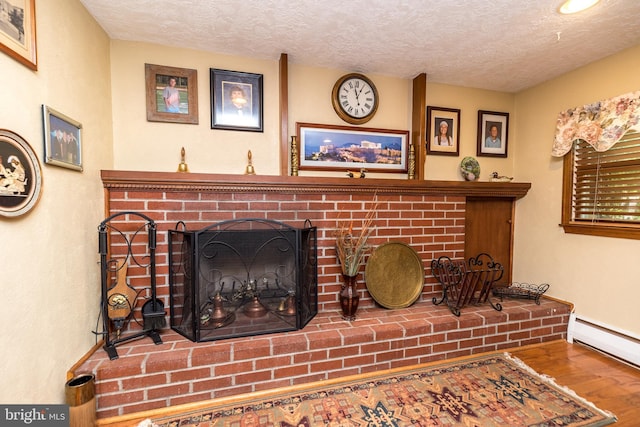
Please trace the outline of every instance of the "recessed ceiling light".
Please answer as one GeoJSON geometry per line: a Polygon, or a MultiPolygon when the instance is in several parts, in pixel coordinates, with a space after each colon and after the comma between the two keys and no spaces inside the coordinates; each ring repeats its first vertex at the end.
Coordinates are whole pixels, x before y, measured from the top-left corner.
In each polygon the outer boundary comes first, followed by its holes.
{"type": "Polygon", "coordinates": [[[559,10],[563,14],[571,14],[579,12],[587,9],[598,3],[599,0],[566,0],[559,10]]]}

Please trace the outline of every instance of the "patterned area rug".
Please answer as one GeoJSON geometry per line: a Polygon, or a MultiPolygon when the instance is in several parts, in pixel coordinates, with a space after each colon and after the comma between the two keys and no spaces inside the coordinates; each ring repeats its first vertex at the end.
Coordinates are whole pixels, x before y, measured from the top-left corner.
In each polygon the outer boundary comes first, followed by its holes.
{"type": "Polygon", "coordinates": [[[616,421],[615,416],[597,408],[568,389],[560,387],[551,379],[540,375],[519,360],[507,354],[494,354],[476,358],[372,375],[367,377],[360,376],[329,385],[314,384],[285,395],[282,388],[267,397],[227,400],[227,404],[215,405],[215,399],[208,408],[200,411],[147,421],[146,425],[162,427],[195,426],[201,427],[216,426],[236,427],[247,426],[307,427],[312,426],[464,426],[471,427],[510,426],[604,426],[616,421]]]}

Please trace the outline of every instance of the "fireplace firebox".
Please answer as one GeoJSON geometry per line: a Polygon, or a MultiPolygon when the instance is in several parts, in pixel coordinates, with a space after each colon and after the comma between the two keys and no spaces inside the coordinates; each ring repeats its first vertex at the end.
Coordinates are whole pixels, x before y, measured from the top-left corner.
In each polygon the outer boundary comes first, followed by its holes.
{"type": "Polygon", "coordinates": [[[170,270],[169,279],[171,328],[192,341],[199,342],[296,330],[304,327],[318,312],[317,277],[317,229],[307,220],[302,228],[295,228],[280,222],[262,219],[240,219],[220,222],[199,230],[188,230],[183,222],[179,222],[173,230],[169,230],[169,244],[170,270]]]}

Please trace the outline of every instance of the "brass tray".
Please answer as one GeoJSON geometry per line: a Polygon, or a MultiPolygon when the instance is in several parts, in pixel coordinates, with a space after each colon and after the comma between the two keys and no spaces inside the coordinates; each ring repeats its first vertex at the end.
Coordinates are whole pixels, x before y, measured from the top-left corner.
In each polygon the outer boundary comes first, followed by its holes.
{"type": "Polygon", "coordinates": [[[365,280],[368,291],[374,300],[381,306],[389,309],[404,308],[414,303],[421,295],[424,284],[424,268],[421,259],[414,249],[402,242],[388,242],[377,247],[369,258],[365,268],[365,280]]]}

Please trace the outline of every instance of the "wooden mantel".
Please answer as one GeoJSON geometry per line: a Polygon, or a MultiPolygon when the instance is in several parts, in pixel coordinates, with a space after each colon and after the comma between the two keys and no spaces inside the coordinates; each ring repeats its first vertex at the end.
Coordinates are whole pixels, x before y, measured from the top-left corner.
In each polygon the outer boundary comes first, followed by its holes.
{"type": "Polygon", "coordinates": [[[531,183],[495,182],[484,182],[417,180],[376,179],[291,176],[211,174],[195,173],[160,172],[107,170],[101,170],[101,176],[104,187],[108,189],[133,190],[196,191],[239,192],[300,193],[321,193],[325,194],[338,193],[410,194],[431,195],[450,195],[484,197],[504,197],[518,199],[525,196],[531,187],[531,183]]]}

